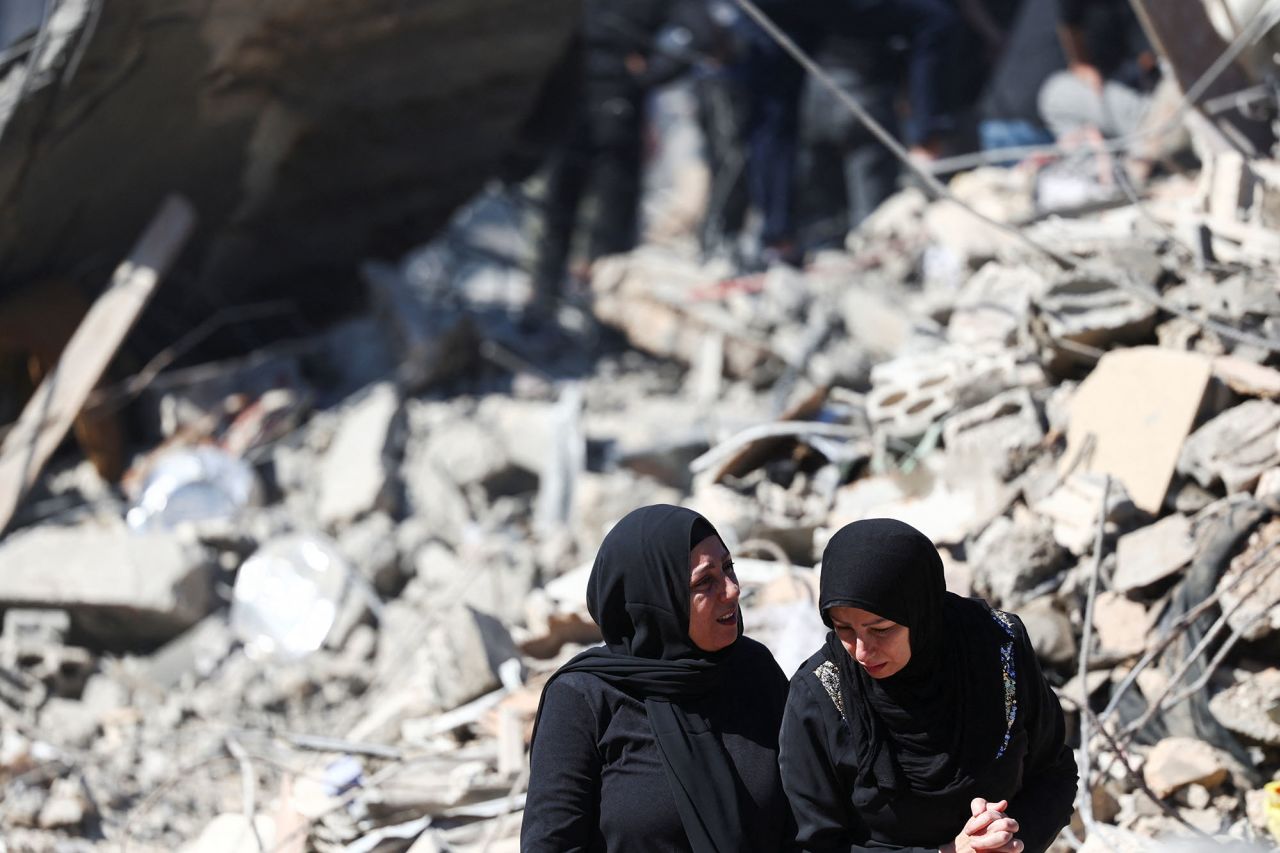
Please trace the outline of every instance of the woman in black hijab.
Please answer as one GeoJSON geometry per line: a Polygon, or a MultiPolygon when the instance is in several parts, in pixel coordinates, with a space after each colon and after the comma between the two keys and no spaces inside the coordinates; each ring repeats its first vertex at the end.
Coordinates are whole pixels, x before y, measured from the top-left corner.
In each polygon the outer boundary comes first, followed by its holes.
{"type": "Polygon", "coordinates": [[[697,853],[781,850],[792,832],[777,767],[777,737],[787,690],[786,680],[766,648],[742,635],[738,585],[729,553],[713,527],[696,512],[662,504],[632,511],[609,532],[598,554],[586,589],[589,612],[600,627],[606,645],[584,651],[558,670],[543,690],[531,748],[531,771],[521,836],[522,853],[577,851],[691,851],[697,853]]]}
{"type": "Polygon", "coordinates": [[[877,849],[999,853],[1043,853],[1070,818],[1077,782],[1075,759],[1065,742],[1065,726],[1059,702],[1042,675],[1027,633],[1018,617],[992,609],[984,602],[946,593],[942,562],[930,540],[909,525],[884,518],[848,524],[833,537],[823,554],[819,610],[830,631],[825,644],[793,676],[780,738],[782,780],[797,823],[798,848],[805,851],[877,849]]]}

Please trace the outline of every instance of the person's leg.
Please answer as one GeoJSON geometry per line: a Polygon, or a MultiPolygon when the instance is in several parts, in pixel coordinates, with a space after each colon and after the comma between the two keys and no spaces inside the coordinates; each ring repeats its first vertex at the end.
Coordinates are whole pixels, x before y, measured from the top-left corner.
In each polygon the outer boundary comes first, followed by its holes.
{"type": "Polygon", "coordinates": [[[533,273],[533,296],[529,314],[544,316],[550,314],[560,296],[578,212],[590,165],[590,151],[584,128],[575,133],[573,138],[553,153],[546,174],[546,188],[541,217],[541,234],[536,243],[533,273]]]}
{"type": "Polygon", "coordinates": [[[1038,105],[1043,121],[1057,139],[1088,127],[1100,129],[1105,117],[1101,94],[1075,75],[1067,71],[1059,71],[1045,80],[1038,96],[1038,105]]]}
{"type": "Polygon", "coordinates": [[[1111,138],[1130,135],[1140,127],[1151,105],[1151,95],[1140,91],[1118,82],[1107,80],[1104,84],[1101,101],[1102,111],[1100,129],[1105,137],[1111,138]]]}
{"type": "Polygon", "coordinates": [[[641,183],[642,111],[639,99],[616,97],[607,100],[595,114],[593,136],[597,146],[591,169],[591,179],[597,202],[595,218],[590,227],[588,243],[588,258],[593,261],[599,257],[628,251],[635,247],[638,235],[637,225],[641,183]]]}

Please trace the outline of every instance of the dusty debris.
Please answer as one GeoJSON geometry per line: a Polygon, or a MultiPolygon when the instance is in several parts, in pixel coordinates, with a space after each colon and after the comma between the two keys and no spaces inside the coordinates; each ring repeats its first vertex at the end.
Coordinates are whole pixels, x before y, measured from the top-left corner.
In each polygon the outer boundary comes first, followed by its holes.
{"type": "Polygon", "coordinates": [[[1280,464],[1280,449],[1275,438],[1280,429],[1280,405],[1266,400],[1249,400],[1222,413],[1192,434],[1184,446],[1177,467],[1206,487],[1220,480],[1229,492],[1252,491],[1263,472],[1280,464]]]}
{"type": "Polygon", "coordinates": [[[1164,739],[1155,745],[1143,766],[1143,774],[1148,784],[1158,796],[1167,796],[1188,785],[1198,784],[1212,791],[1230,778],[1229,766],[1213,747],[1192,738],[1175,737],[1164,739]]]}

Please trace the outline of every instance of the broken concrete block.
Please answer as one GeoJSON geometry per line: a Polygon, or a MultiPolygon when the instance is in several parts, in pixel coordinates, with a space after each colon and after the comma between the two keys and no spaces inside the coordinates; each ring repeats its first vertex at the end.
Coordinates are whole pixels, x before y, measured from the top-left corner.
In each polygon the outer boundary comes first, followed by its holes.
{"type": "Polygon", "coordinates": [[[841,297],[840,306],[845,330],[850,338],[861,346],[877,360],[889,358],[900,352],[911,335],[912,327],[912,318],[896,293],[879,291],[868,287],[849,283],[841,297]]]}
{"type": "Polygon", "coordinates": [[[984,404],[959,412],[947,418],[943,425],[943,438],[946,449],[948,477],[953,484],[971,479],[974,471],[984,470],[1004,480],[1010,480],[1025,469],[1042,443],[1044,434],[1036,406],[1028,390],[1019,388],[999,394],[984,404]]]}
{"type": "Polygon", "coordinates": [[[1174,514],[1153,524],[1121,536],[1118,541],[1116,570],[1112,580],[1112,588],[1121,593],[1142,589],[1172,575],[1188,564],[1195,555],[1196,549],[1189,519],[1182,515],[1174,514]]]}
{"type": "Polygon", "coordinates": [[[423,611],[418,607],[396,601],[385,608],[380,635],[377,665],[382,676],[404,684],[415,693],[416,704],[428,711],[447,711],[500,687],[499,667],[507,660],[519,657],[519,652],[506,628],[495,618],[464,605],[454,605],[442,611],[423,611]]]}
{"type": "Polygon", "coordinates": [[[321,462],[317,515],[322,524],[333,526],[349,522],[376,509],[394,509],[394,502],[391,461],[398,441],[397,416],[400,410],[400,397],[393,384],[385,382],[371,387],[350,403],[321,462]]]}
{"type": "Polygon", "coordinates": [[[1228,614],[1228,624],[1246,640],[1255,641],[1280,629],[1280,550],[1274,547],[1280,536],[1280,519],[1272,519],[1253,533],[1243,551],[1233,559],[1217,585],[1222,592],[1221,606],[1228,614]]]}
{"type": "Polygon", "coordinates": [[[1014,345],[1026,328],[1030,312],[1032,298],[1048,289],[1048,282],[1037,272],[1025,266],[1006,266],[992,261],[985,265],[964,284],[958,295],[947,328],[947,340],[954,345],[982,347],[1002,347],[1014,345]]]}
{"type": "Polygon", "coordinates": [[[986,354],[960,347],[946,347],[937,350],[902,357],[876,365],[872,371],[873,388],[866,400],[867,415],[873,427],[895,437],[912,438],[920,436],[934,423],[953,411],[978,405],[1007,389],[1021,386],[1037,387],[1043,384],[1044,377],[1035,366],[1018,363],[1012,354],[1005,352],[986,354]]]}
{"type": "Polygon", "coordinates": [[[1146,648],[1149,620],[1146,608],[1141,603],[1131,600],[1116,592],[1107,590],[1099,593],[1095,601],[1094,616],[1094,628],[1102,655],[1111,657],[1126,658],[1141,654],[1146,648]]]}
{"type": "Polygon", "coordinates": [[[369,288],[375,315],[381,322],[387,336],[393,342],[398,359],[397,378],[406,391],[416,392],[464,371],[479,357],[478,334],[470,317],[440,300],[427,301],[415,291],[413,286],[399,269],[384,263],[366,262],[359,270],[369,288]]]}
{"type": "Polygon", "coordinates": [[[88,747],[98,732],[99,726],[98,716],[92,708],[77,700],[55,697],[48,700],[40,710],[39,720],[41,736],[64,748],[79,749],[88,747]]]}
{"type": "Polygon", "coordinates": [[[171,637],[198,620],[213,607],[213,580],[215,568],[203,549],[168,534],[133,535],[123,526],[82,525],[69,527],[41,526],[13,533],[0,546],[0,606],[66,608],[78,629],[88,636],[109,643],[162,640],[171,637]]]}
{"type": "Polygon", "coordinates": [[[1217,749],[1200,740],[1184,737],[1170,737],[1162,740],[1152,749],[1143,768],[1144,779],[1157,796],[1165,797],[1191,784],[1199,784],[1210,790],[1217,788],[1230,777],[1229,765],[1217,749]]]}
{"type": "Polygon", "coordinates": [[[689,291],[708,285],[700,269],[669,253],[642,248],[631,253],[599,259],[593,264],[591,286],[594,296],[592,310],[598,320],[619,329],[634,347],[659,357],[672,358],[686,365],[696,363],[701,343],[708,334],[724,334],[724,367],[727,374],[739,378],[754,378],[760,375],[777,375],[781,369],[781,362],[767,339],[744,326],[741,321],[711,299],[689,300],[689,291]]]}
{"type": "Polygon", "coordinates": [[[344,527],[337,536],[337,546],[363,578],[385,597],[398,592],[404,585],[395,533],[396,525],[390,516],[382,512],[376,512],[344,527]]]}
{"type": "Polygon", "coordinates": [[[1195,431],[1187,440],[1178,461],[1178,470],[1192,477],[1203,486],[1210,487],[1221,480],[1229,493],[1252,490],[1263,472],[1280,464],[1280,444],[1276,441],[1280,430],[1280,404],[1265,400],[1249,400],[1222,413],[1195,431]]]}
{"type": "Polygon", "coordinates": [[[1079,459],[1077,471],[1108,473],[1120,480],[1137,507],[1155,516],[1160,512],[1184,442],[1190,432],[1205,393],[1211,370],[1211,361],[1201,356],[1145,346],[1107,353],[1080,386],[1072,400],[1067,452],[1063,460],[1063,470],[1076,463],[1090,435],[1094,436],[1091,453],[1079,459]]]}
{"type": "Polygon", "coordinates": [[[969,552],[969,561],[974,570],[973,587],[996,606],[1016,609],[1028,600],[1028,595],[1042,583],[1058,574],[1065,566],[1067,554],[1055,539],[1052,525],[1045,520],[1026,513],[1016,518],[999,517],[977,538],[969,552]]]}
{"type": "Polygon", "coordinates": [[[1280,370],[1232,356],[1216,356],[1212,362],[1213,376],[1230,387],[1235,393],[1245,396],[1272,399],[1280,398],[1280,370]]]}
{"type": "Polygon", "coordinates": [[[1280,670],[1273,667],[1243,676],[1236,684],[1212,697],[1209,704],[1210,711],[1225,727],[1253,741],[1270,746],[1280,746],[1280,670]]]}
{"type": "Polygon", "coordinates": [[[209,822],[194,841],[181,848],[181,853],[260,853],[263,844],[270,850],[275,841],[276,823],[269,814],[260,814],[254,817],[252,827],[244,814],[220,814],[209,822]]]}
{"type": "Polygon", "coordinates": [[[1018,608],[1018,613],[1028,632],[1037,655],[1043,661],[1052,665],[1064,665],[1076,660],[1077,644],[1073,628],[1069,619],[1056,604],[1051,596],[1042,596],[1018,608]]]}
{"type": "MultiPolygon", "coordinates": [[[[1054,538],[1073,554],[1078,556],[1091,550],[1095,541],[1099,515],[1102,509],[1104,477],[1096,474],[1074,473],[1047,495],[1030,499],[1031,510],[1052,521],[1054,538]]],[[[1134,507],[1122,484],[1112,481],[1107,492],[1106,524],[1128,521],[1135,516],[1134,507]]]]}
{"type": "MultiPolygon", "coordinates": [[[[1100,267],[1083,267],[1063,274],[1036,300],[1048,334],[1053,341],[1065,341],[1098,349],[1107,349],[1112,346],[1140,344],[1154,339],[1157,308],[1150,302],[1139,298],[1114,284],[1115,271],[1100,267]]],[[[1069,369],[1083,358],[1066,347],[1055,347],[1055,356],[1049,368],[1056,373],[1069,369]]]]}
{"type": "Polygon", "coordinates": [[[235,639],[224,611],[210,615],[145,658],[126,660],[126,670],[130,675],[132,688],[149,690],[155,693],[166,694],[187,680],[198,682],[207,678],[230,654],[235,639]]]}
{"type": "Polygon", "coordinates": [[[79,826],[88,817],[93,814],[92,805],[85,791],[82,780],[78,777],[55,779],[50,788],[49,795],[39,813],[37,824],[41,829],[71,829],[79,826]]]}
{"type": "Polygon", "coordinates": [[[4,613],[3,630],[0,634],[0,663],[10,667],[29,664],[29,657],[33,655],[43,656],[47,650],[56,649],[64,644],[71,627],[70,615],[64,610],[12,608],[4,613]]]}

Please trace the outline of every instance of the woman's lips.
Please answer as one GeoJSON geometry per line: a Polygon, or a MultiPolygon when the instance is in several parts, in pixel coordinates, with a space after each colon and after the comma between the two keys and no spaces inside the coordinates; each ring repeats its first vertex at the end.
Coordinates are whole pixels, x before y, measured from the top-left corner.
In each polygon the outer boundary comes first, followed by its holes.
{"type": "Polygon", "coordinates": [[[719,624],[726,625],[731,625],[736,623],[737,619],[737,610],[716,619],[719,624]]]}
{"type": "Polygon", "coordinates": [[[863,664],[865,670],[870,674],[874,674],[883,669],[886,664],[882,662],[882,663],[872,665],[870,664],[863,664]]]}

